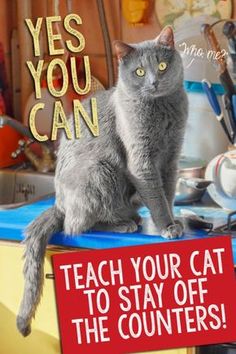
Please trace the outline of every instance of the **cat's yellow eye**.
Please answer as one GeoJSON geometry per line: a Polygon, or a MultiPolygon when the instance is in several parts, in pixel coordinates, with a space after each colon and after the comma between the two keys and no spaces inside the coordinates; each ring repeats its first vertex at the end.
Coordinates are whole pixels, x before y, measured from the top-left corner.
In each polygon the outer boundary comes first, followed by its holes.
{"type": "Polygon", "coordinates": [[[137,68],[136,71],[135,70],[137,76],[142,77],[145,75],[145,70],[142,68],[137,68]]]}
{"type": "Polygon", "coordinates": [[[158,69],[159,71],[163,71],[166,70],[167,66],[167,63],[165,62],[160,62],[158,65],[158,69]]]}

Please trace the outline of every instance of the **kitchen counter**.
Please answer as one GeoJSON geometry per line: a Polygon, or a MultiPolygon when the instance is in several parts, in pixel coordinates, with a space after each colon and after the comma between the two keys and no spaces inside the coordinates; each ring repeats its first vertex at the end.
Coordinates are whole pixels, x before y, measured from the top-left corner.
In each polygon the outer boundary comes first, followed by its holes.
{"type": "MultiPolygon", "coordinates": [[[[181,239],[173,240],[166,240],[159,236],[158,236],[154,226],[151,221],[149,211],[145,208],[141,208],[140,213],[144,221],[142,226],[136,233],[128,234],[123,234],[108,232],[103,232],[89,231],[77,236],[66,236],[62,233],[58,233],[53,236],[50,243],[54,245],[66,247],[94,249],[99,249],[156,243],[167,242],[180,242],[183,240],[187,240],[206,237],[210,237],[206,231],[198,230],[199,231],[188,230],[181,239]]],[[[29,223],[33,220],[42,212],[54,204],[54,198],[47,198],[35,203],[26,205],[16,209],[0,210],[0,240],[15,241],[21,241],[23,238],[23,231],[27,225],[29,223]]],[[[175,213],[178,217],[181,209],[189,209],[204,217],[208,220],[214,223],[214,227],[220,225],[226,222],[227,216],[227,212],[215,206],[179,206],[175,208],[175,213]]],[[[235,265],[236,263],[236,239],[232,238],[233,251],[235,265]]]]}
{"type": "MultiPolygon", "coordinates": [[[[23,238],[23,231],[27,225],[42,212],[54,204],[54,198],[48,198],[35,203],[26,205],[16,209],[0,210],[0,276],[1,282],[0,313],[0,317],[4,319],[0,324],[0,336],[1,348],[3,352],[15,354],[21,353],[28,354],[34,353],[37,354],[45,353],[56,354],[60,353],[60,337],[58,327],[56,303],[54,287],[54,282],[50,279],[46,278],[44,282],[44,288],[43,297],[37,312],[36,318],[33,322],[33,327],[32,334],[26,339],[21,336],[16,329],[15,320],[23,290],[24,282],[22,271],[23,265],[22,254],[23,256],[23,247],[18,247],[20,242],[23,238]],[[14,336],[14,342],[8,339],[14,336]]],[[[52,274],[53,272],[51,261],[51,256],[56,253],[65,251],[71,247],[78,249],[80,251],[85,248],[94,249],[99,249],[155,243],[168,242],[181,242],[181,240],[187,240],[206,237],[210,237],[205,231],[192,232],[188,231],[180,240],[167,241],[156,234],[155,228],[151,222],[149,213],[146,208],[142,208],[140,213],[144,221],[144,227],[140,229],[137,233],[130,234],[126,234],[95,232],[87,232],[77,236],[71,237],[66,236],[62,233],[55,234],[51,240],[51,244],[58,246],[62,246],[62,249],[57,247],[48,248],[45,259],[45,263],[44,270],[45,274],[52,274]]],[[[190,209],[194,211],[199,215],[203,215],[210,221],[214,221],[218,224],[223,224],[227,218],[227,213],[216,207],[191,206],[183,206],[181,207],[175,207],[175,214],[179,215],[181,209],[190,209]]],[[[195,354],[194,348],[183,348],[158,352],[152,354],[195,354]]],[[[232,239],[234,250],[234,257],[236,265],[236,245],[232,239]]]]}

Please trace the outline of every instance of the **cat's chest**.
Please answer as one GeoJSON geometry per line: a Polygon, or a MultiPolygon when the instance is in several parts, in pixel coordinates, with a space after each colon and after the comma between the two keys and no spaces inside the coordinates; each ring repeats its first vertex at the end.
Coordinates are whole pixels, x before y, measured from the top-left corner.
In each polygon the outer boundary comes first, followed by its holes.
{"type": "Polygon", "coordinates": [[[157,105],[138,105],[124,104],[116,107],[116,112],[117,130],[126,146],[132,147],[136,145],[140,147],[146,148],[154,152],[168,149],[168,140],[178,131],[178,122],[175,118],[176,114],[174,107],[169,104],[161,107],[157,105]]]}

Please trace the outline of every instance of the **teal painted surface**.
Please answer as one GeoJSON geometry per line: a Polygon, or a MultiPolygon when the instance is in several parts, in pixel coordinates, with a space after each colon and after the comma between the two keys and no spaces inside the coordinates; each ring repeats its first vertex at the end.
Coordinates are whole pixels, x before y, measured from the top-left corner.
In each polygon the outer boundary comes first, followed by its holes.
{"type": "MultiPolygon", "coordinates": [[[[186,91],[186,92],[197,93],[204,93],[201,82],[185,81],[184,82],[184,87],[186,91]]],[[[223,95],[225,92],[223,86],[220,84],[212,84],[212,88],[213,87],[216,94],[219,95],[223,95]]]]}

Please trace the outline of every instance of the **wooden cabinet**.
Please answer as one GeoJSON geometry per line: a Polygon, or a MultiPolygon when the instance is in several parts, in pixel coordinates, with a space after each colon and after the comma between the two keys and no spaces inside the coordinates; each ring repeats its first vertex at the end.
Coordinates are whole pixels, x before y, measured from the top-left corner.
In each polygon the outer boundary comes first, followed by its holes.
{"type": "MultiPolygon", "coordinates": [[[[32,324],[32,332],[29,337],[23,338],[18,332],[15,323],[19,305],[22,295],[24,282],[22,272],[23,263],[22,259],[23,253],[23,247],[17,243],[9,242],[0,242],[0,307],[0,354],[8,353],[13,354],[61,354],[59,335],[54,287],[54,281],[51,279],[45,279],[43,297],[38,309],[36,317],[32,324]]],[[[51,258],[51,254],[63,251],[59,249],[52,249],[47,251],[45,263],[45,274],[52,274],[51,258]]],[[[152,354],[194,354],[193,348],[168,350],[156,352],[152,352],[152,354]]]]}

